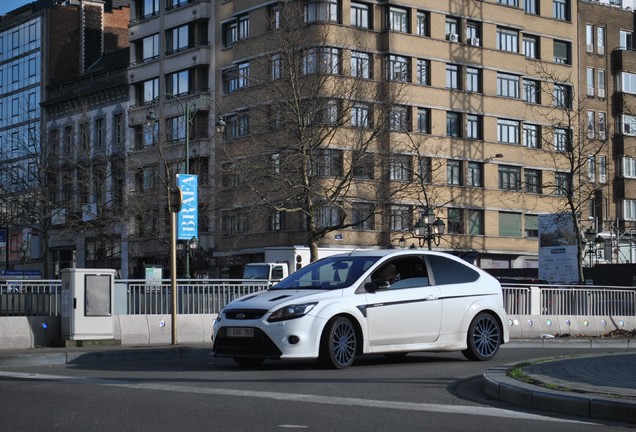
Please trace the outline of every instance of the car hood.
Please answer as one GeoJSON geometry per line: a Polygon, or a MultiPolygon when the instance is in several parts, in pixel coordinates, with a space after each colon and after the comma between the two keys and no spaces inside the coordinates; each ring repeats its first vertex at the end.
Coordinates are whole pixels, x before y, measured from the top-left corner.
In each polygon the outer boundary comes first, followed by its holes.
{"type": "Polygon", "coordinates": [[[328,297],[341,296],[341,290],[329,291],[314,289],[280,289],[264,291],[248,295],[233,301],[224,308],[225,310],[234,309],[255,309],[272,310],[284,305],[315,301],[328,297]]]}

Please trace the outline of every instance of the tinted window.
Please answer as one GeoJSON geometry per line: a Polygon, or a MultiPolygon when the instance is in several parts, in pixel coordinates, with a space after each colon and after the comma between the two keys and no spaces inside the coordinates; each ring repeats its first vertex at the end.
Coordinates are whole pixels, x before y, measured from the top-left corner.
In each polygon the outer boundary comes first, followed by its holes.
{"type": "Polygon", "coordinates": [[[427,257],[430,264],[436,285],[463,283],[473,282],[479,278],[479,273],[473,269],[461,263],[442,256],[431,255],[427,257]]]}

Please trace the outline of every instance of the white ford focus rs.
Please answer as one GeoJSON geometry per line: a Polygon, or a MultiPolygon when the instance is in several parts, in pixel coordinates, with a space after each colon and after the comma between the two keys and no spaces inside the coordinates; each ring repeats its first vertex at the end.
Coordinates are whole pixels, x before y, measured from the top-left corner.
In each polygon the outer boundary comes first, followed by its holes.
{"type": "Polygon", "coordinates": [[[286,359],[317,358],[327,367],[348,368],[359,355],[377,353],[396,355],[422,351],[461,351],[470,360],[489,360],[496,354],[500,346],[509,341],[500,283],[485,272],[454,256],[439,252],[412,250],[363,250],[321,259],[295,272],[270,289],[240,298],[228,304],[219,314],[213,325],[213,353],[219,357],[230,357],[242,365],[258,365],[266,359],[286,359]]]}

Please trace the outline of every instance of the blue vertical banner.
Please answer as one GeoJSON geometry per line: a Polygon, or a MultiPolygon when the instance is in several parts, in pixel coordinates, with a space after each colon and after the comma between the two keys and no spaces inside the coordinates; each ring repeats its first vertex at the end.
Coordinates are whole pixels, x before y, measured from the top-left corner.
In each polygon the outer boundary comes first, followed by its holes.
{"type": "Polygon", "coordinates": [[[177,186],[181,189],[182,197],[182,207],[180,211],[177,215],[177,240],[189,240],[194,237],[198,237],[198,176],[187,174],[177,174],[177,186]]]}

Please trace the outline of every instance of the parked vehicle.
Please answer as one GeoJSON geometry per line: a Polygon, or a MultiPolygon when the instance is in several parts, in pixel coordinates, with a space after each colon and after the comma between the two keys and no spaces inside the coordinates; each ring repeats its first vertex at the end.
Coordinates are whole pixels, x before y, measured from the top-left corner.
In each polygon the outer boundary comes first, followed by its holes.
{"type": "Polygon", "coordinates": [[[366,250],[341,254],[321,259],[298,270],[270,289],[243,297],[228,304],[219,314],[213,325],[213,353],[220,357],[231,357],[241,365],[257,365],[268,359],[318,358],[325,366],[339,369],[349,367],[358,355],[376,353],[399,355],[421,351],[461,351],[470,360],[489,360],[496,354],[500,346],[509,340],[500,284],[497,280],[485,272],[452,255],[424,250],[366,250]]]}

